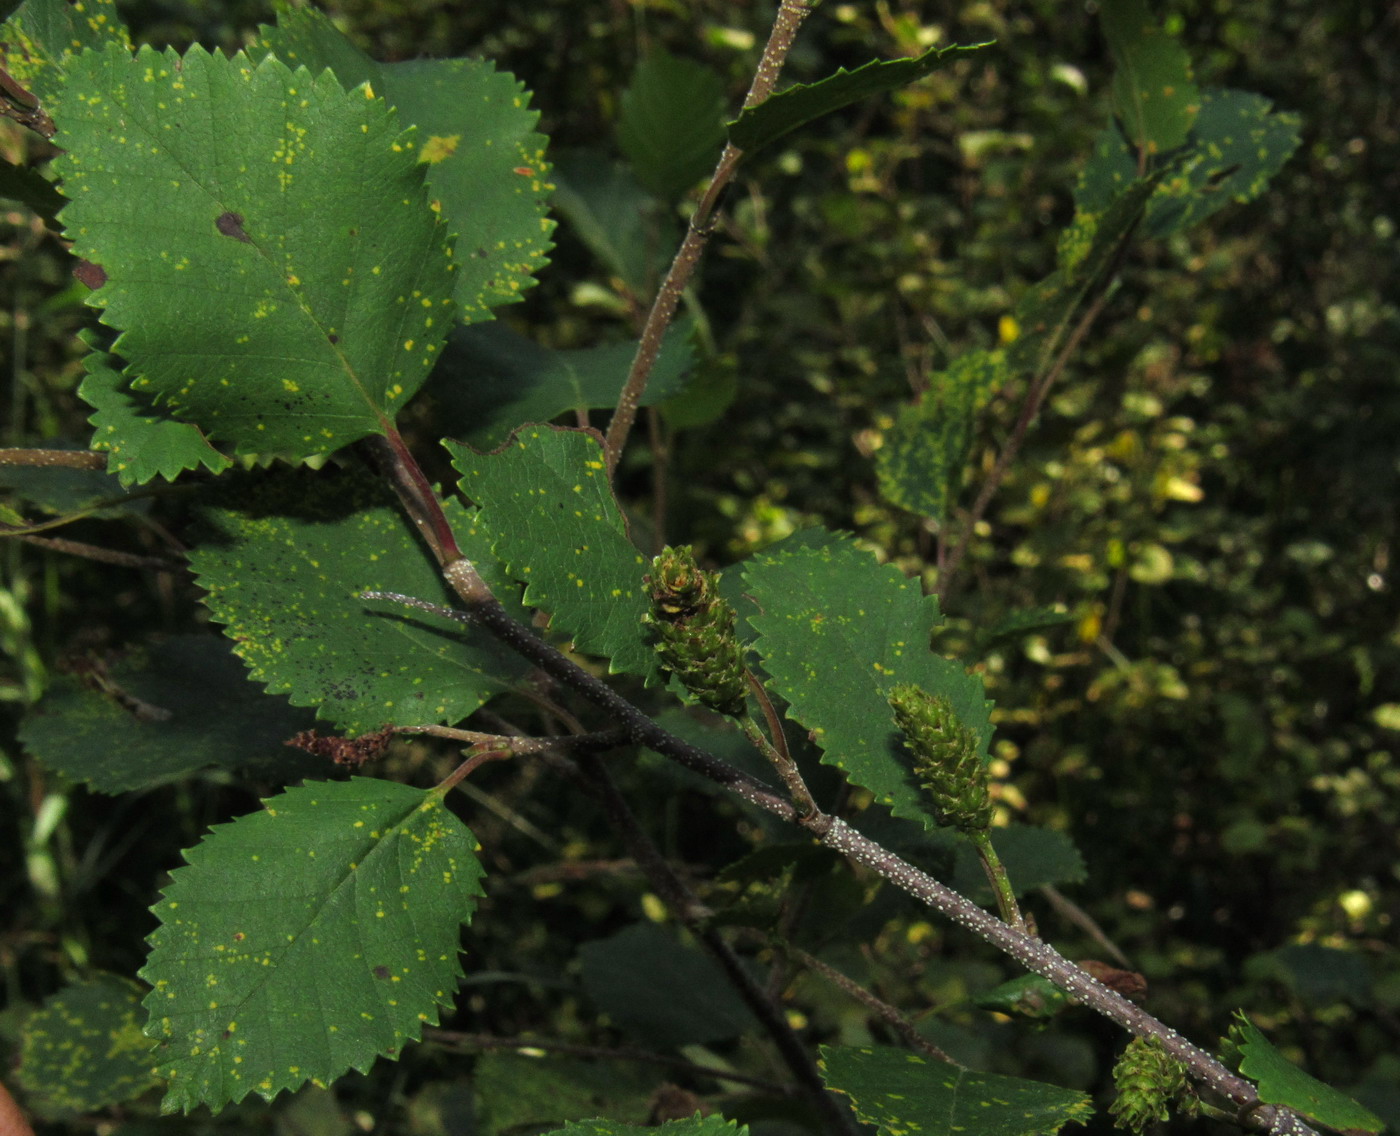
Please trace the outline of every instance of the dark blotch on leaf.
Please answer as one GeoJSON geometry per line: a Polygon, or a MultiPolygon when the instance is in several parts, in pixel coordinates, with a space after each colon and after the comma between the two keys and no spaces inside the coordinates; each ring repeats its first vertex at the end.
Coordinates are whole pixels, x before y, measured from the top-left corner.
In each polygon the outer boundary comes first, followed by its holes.
{"type": "Polygon", "coordinates": [[[108,279],[104,269],[96,263],[86,260],[80,260],[73,270],[74,277],[91,290],[95,290],[103,286],[108,279]]]}
{"type": "Polygon", "coordinates": [[[373,973],[376,978],[383,980],[387,980],[390,976],[390,971],[388,966],[380,965],[373,968],[373,973]]]}
{"type": "Polygon", "coordinates": [[[339,336],[333,333],[328,335],[328,340],[331,344],[335,344],[339,342],[339,336]]]}
{"type": "Polygon", "coordinates": [[[243,243],[252,243],[243,228],[244,220],[241,214],[229,211],[222,214],[215,220],[216,227],[220,233],[238,240],[243,243]]]}

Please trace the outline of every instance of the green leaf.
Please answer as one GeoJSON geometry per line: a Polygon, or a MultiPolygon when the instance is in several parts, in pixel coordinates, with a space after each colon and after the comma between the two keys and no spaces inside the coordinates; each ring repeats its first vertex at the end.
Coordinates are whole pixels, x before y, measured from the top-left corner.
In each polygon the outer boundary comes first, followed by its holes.
{"type": "Polygon", "coordinates": [[[753,151],[816,119],[867,97],[902,87],[927,75],[942,65],[947,56],[950,61],[962,54],[988,45],[952,45],[931,49],[918,56],[896,60],[872,61],[849,72],[844,68],[815,83],[795,85],[742,112],[737,119],[727,124],[730,142],[744,151],[753,151]]]}
{"type": "Polygon", "coordinates": [[[982,682],[955,662],[930,652],[930,636],[941,620],[936,598],[923,596],[917,582],[906,579],[895,566],[879,564],[845,535],[816,536],[804,535],[801,545],[785,542],[755,556],[743,566],[744,590],[758,610],[747,619],[759,635],[754,645],[776,689],[789,704],[787,714],[812,731],[824,764],[836,766],[899,816],[918,820],[927,828],[934,827],[887,703],[887,692],[900,681],[949,698],[962,724],[978,732],[984,753],[992,732],[982,682]]]}
{"type": "Polygon", "coordinates": [[[403,125],[414,125],[419,160],[425,164],[429,192],[455,239],[455,302],[467,323],[488,319],[492,308],[519,300],[547,259],[554,222],[546,215],[551,186],[545,153],[546,139],[535,131],[539,115],[528,107],[529,95],[522,83],[483,59],[417,60],[380,64],[363,54],[319,9],[281,5],[276,28],[263,25],[254,57],[267,50],[291,64],[305,66],[314,74],[329,67],[348,90],[366,82],[396,110],[403,125]]]}
{"type": "MultiPolygon", "coordinates": [[[[1082,856],[1067,835],[1054,830],[1024,825],[992,829],[990,835],[993,846],[1008,873],[1016,895],[1021,897],[1033,889],[1048,885],[1080,883],[1088,877],[1082,856]]],[[[994,897],[981,862],[972,846],[965,841],[959,841],[952,887],[977,902],[990,903],[994,897]]]]}
{"type": "Polygon", "coordinates": [[[544,1136],[747,1136],[749,1129],[721,1116],[696,1116],[668,1121],[658,1126],[637,1126],[606,1119],[597,1119],[569,1124],[544,1136]]]}
{"type": "Polygon", "coordinates": [[[199,425],[211,439],[232,441],[238,452],[326,453],[389,426],[398,408],[423,382],[452,323],[452,279],[443,220],[429,207],[412,138],[403,137],[385,105],[363,89],[348,94],[327,74],[315,79],[269,58],[254,68],[241,54],[230,59],[193,48],[184,57],[143,48],[134,59],[116,47],[75,59],[68,83],[51,107],[65,154],[54,160],[70,203],[61,214],[76,253],[102,268],[107,282],[88,299],[121,334],[113,350],[131,363],[132,387],[172,415],[199,425]]]}
{"type": "Polygon", "coordinates": [[[476,1123],[484,1134],[529,1130],[542,1131],[565,1122],[603,1115],[644,1124],[650,1110],[650,1100],[657,1082],[639,1064],[622,1061],[590,1061],[495,1051],[482,1054],[475,1062],[471,1075],[477,1102],[476,1123]]]}
{"type": "Polygon", "coordinates": [[[1038,974],[1025,974],[1001,984],[995,988],[973,999],[973,1004],[982,1009],[1010,1015],[1021,1015],[1036,1019],[1050,1019],[1076,1004],[1072,997],[1038,974]]]}
{"type": "MultiPolygon", "coordinates": [[[[223,623],[254,678],[299,706],[316,706],[318,716],[349,732],[367,733],[388,725],[452,724],[466,717],[524,673],[524,663],[491,640],[452,620],[357,597],[365,590],[393,591],[451,607],[454,598],[411,524],[379,488],[354,476],[329,472],[302,474],[269,477],[250,491],[244,485],[229,490],[223,505],[208,512],[216,538],[202,542],[191,555],[191,567],[208,594],[206,602],[215,620],[223,623]]],[[[445,505],[462,548],[505,601],[514,587],[500,576],[483,537],[476,532],[459,503],[445,505]]]]}
{"type": "Polygon", "coordinates": [[[108,472],[115,475],[123,487],[143,484],[159,476],[172,481],[183,471],[204,467],[218,474],[229,467],[232,462],[209,443],[197,426],[149,415],[147,407],[127,390],[127,380],[114,368],[115,358],[97,347],[96,336],[90,331],[82,331],[79,338],[91,349],[83,361],[86,375],[77,392],[95,410],[88,420],[94,428],[91,449],[109,452],[108,472]]]}
{"type": "Polygon", "coordinates": [[[1190,146],[1171,176],[1165,180],[1149,204],[1146,228],[1150,236],[1163,237],[1192,227],[1231,203],[1246,203],[1260,196],[1300,144],[1300,121],[1297,115],[1273,112],[1271,101],[1255,93],[1224,89],[1206,94],[1190,138],[1190,146]]]}
{"type": "Polygon", "coordinates": [[[602,1012],[650,1046],[667,1049],[733,1038],[756,1024],[750,1012],[716,963],[697,950],[682,946],[672,935],[650,923],[631,926],[609,938],[584,944],[578,951],[583,987],[602,1012]]]}
{"type": "MultiPolygon", "coordinates": [[[[632,341],[590,348],[555,351],[542,347],[499,322],[457,330],[450,339],[442,361],[424,393],[435,401],[434,429],[485,450],[501,445],[515,429],[526,423],[543,423],[569,411],[582,412],[615,406],[638,346],[632,341]]],[[[651,406],[682,391],[695,355],[688,341],[694,324],[682,320],[669,329],[640,405],[651,406]]]]}
{"type": "Polygon", "coordinates": [[[255,771],[284,780],[327,770],[327,763],[286,747],[283,743],[312,724],[312,716],[269,696],[251,682],[226,641],[209,634],[181,636],[149,644],[107,667],[78,676],[60,675],[25,716],[18,735],[29,753],[49,768],[108,794],[148,787],[211,766],[255,771]]]}
{"type": "Polygon", "coordinates": [[[85,0],[81,7],[64,0],[28,0],[15,10],[0,28],[0,40],[4,45],[4,66],[14,80],[32,93],[45,105],[63,88],[70,62],[86,48],[100,49],[111,42],[131,51],[129,33],[117,11],[115,0],[85,0]]]}
{"type": "Polygon", "coordinates": [[[308,784],[264,801],[264,810],[219,826],[186,854],[187,866],[177,868],[154,911],[162,924],[150,937],[151,955],[141,974],[154,987],[146,1000],[150,1034],[161,1040],[158,1073],[170,1082],[163,1109],[186,1111],[202,1103],[216,1109],[254,1092],[267,1099],[309,1081],[327,1083],[352,1068],[365,1071],[378,1055],[394,1056],[452,1001],[460,970],[459,925],[471,921],[483,874],[472,833],[445,808],[440,792],[358,777],[347,782],[308,784]]]}
{"type": "Polygon", "coordinates": [[[608,482],[601,444],[592,432],[528,426],[517,433],[502,450],[486,455],[450,441],[446,445],[460,474],[461,493],[481,506],[476,526],[490,535],[491,547],[510,575],[527,584],[522,602],[550,614],[552,628],[571,637],[578,650],[610,659],[610,672],[642,675],[649,683],[660,680],[660,667],[641,620],[651,604],[642,582],[648,562],[627,537],[627,526],[608,482]]]}
{"type": "Polygon", "coordinates": [[[1361,1007],[1371,1004],[1374,998],[1374,982],[1365,957],[1358,952],[1329,947],[1316,943],[1294,943],[1250,957],[1246,964],[1246,974],[1253,979],[1274,979],[1283,983],[1309,1006],[1321,1009],[1343,1001],[1361,1007]]]}
{"type": "Polygon", "coordinates": [[[1257,1082],[1260,1101],[1292,1109],[1312,1121],[1348,1134],[1379,1133],[1384,1123],[1371,1112],[1344,1094],[1315,1079],[1286,1060],[1241,1010],[1236,1012],[1232,1033],[1236,1034],[1241,1054],[1239,1072],[1257,1082]]]}
{"type": "Polygon", "coordinates": [[[1017,304],[1014,315],[1020,334],[1005,352],[1012,373],[1043,374],[1069,336],[1077,310],[1098,279],[1111,266],[1142,217],[1147,202],[1164,174],[1160,172],[1129,184],[1101,208],[1093,209],[1081,205],[1071,225],[1062,233],[1059,244],[1059,269],[1029,290],[1017,304]]]}
{"type": "Polygon", "coordinates": [[[951,1133],[970,1131],[982,1136],[1038,1136],[1057,1132],[1067,1122],[1084,1123],[1094,1112],[1089,1098],[1079,1092],[1024,1079],[977,1073],[897,1049],[821,1046],[822,1064],[827,1087],[850,1097],[857,1116],[866,1123],[878,1126],[883,1136],[907,1136],[908,1132],[951,1133]]]}
{"type": "Polygon", "coordinates": [[[902,407],[875,456],[882,496],[895,505],[943,523],[959,492],[973,441],[978,416],[993,394],[1008,381],[1003,352],[974,351],[957,358],[947,370],[930,375],[929,387],[916,403],[902,407]]]}
{"type": "Polygon", "coordinates": [[[617,131],[619,144],[643,186],[666,201],[677,199],[713,169],[725,141],[725,89],[723,80],[710,68],[697,62],[677,58],[659,46],[648,52],[639,62],[621,99],[617,131]]]}
{"type": "Polygon", "coordinates": [[[56,215],[65,202],[63,198],[47,179],[34,169],[15,165],[7,160],[0,159],[0,198],[19,202],[33,211],[51,228],[57,228],[56,215]]]}
{"type": "MultiPolygon", "coordinates": [[[[1186,145],[1162,170],[1163,176],[1148,204],[1143,229],[1146,236],[1162,238],[1192,227],[1231,203],[1246,203],[1260,196],[1300,144],[1300,124],[1297,115],[1273,112],[1270,101],[1257,94],[1233,90],[1206,91],[1186,145]]],[[[1075,194],[1077,209],[1091,213],[1102,210],[1136,179],[1136,163],[1120,132],[1111,126],[1098,137],[1091,157],[1081,174],[1075,194]]]]}
{"type": "Polygon", "coordinates": [[[1200,108],[1201,94],[1192,80],[1190,61],[1186,50],[1153,22],[1145,0],[1109,0],[1101,6],[1102,25],[1117,67],[1113,87],[1115,109],[1133,146],[1151,155],[1163,153],[1182,145],[1200,108]]]}
{"type": "Polygon", "coordinates": [[[136,1098],[157,1083],[152,1071],[154,1042],[142,1034],[140,1007],[142,989],[136,982],[113,975],[101,975],[65,987],[47,999],[41,1008],[24,1020],[17,1077],[32,1106],[46,1118],[89,1112],[136,1098]]]}
{"type": "Polygon", "coordinates": [[[1073,621],[1076,616],[1059,603],[1034,608],[1011,611],[987,627],[977,629],[977,652],[983,653],[1001,641],[1021,638],[1028,635],[1073,621]]]}
{"type": "Polygon", "coordinates": [[[592,151],[571,151],[556,156],[556,206],[577,236],[605,267],[620,278],[635,297],[649,297],[654,290],[678,241],[675,222],[658,200],[645,192],[629,168],[592,151]]]}

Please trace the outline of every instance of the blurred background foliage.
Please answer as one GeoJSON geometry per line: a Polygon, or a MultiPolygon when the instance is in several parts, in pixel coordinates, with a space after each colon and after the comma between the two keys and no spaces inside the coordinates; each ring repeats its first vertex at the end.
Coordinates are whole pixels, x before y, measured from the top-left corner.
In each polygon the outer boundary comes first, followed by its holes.
{"type": "MultiPolygon", "coordinates": [[[[1082,914],[1150,981],[1147,1007],[1196,1040],[1211,1043],[1241,1004],[1314,1074],[1350,1090],[1394,1124],[1400,1115],[1400,609],[1394,560],[1400,548],[1400,7],[1358,0],[1175,0],[1154,7],[1188,48],[1199,84],[1255,90],[1302,117],[1304,144],[1261,200],[1133,253],[1098,324],[1055,388],[1016,466],[974,534],[962,574],[943,601],[951,623],[942,648],[980,666],[997,703],[996,766],[1004,817],[1063,830],[1084,854],[1089,880],[1066,893],[1082,917],[1031,897],[1043,931],[1074,957],[1105,957],[1082,914]],[[1063,623],[987,645],[984,631],[1018,609],[1062,604],[1063,623]]],[[[696,289],[706,397],[689,417],[656,415],[634,441],[621,484],[640,526],[725,565],[812,522],[848,529],[936,591],[939,533],[879,500],[872,459],[899,405],[963,350],[996,345],[1017,297],[1050,270],[1079,169],[1106,117],[1110,65],[1090,2],[991,0],[954,4],[825,1],[806,25],[786,74],[795,81],[948,42],[997,41],[911,87],[816,123],[745,166],[696,289]]],[[[5,724],[0,822],[0,974],[11,1015],[88,963],[131,974],[160,875],[209,823],[253,806],[248,788],[208,781],[110,801],[61,784],[23,758],[5,724]]],[[[575,946],[626,927],[650,907],[595,811],[531,769],[494,770],[473,818],[496,883],[474,928],[461,1030],[597,1041],[596,1009],[580,994],[575,946]]],[[[556,149],[612,152],[620,97],[639,58],[656,47],[712,68],[738,106],[773,10],[752,2],[340,0],[329,9],[379,59],[482,53],[526,81],[556,149]]],[[[819,877],[804,894],[821,916],[793,922],[797,941],[908,1011],[931,1037],[979,1067],[1102,1090],[1116,1031],[1078,1012],[1039,1029],[995,1019],[967,1003],[1015,969],[893,897],[863,895],[844,876],[819,877]]],[[[9,542],[2,549],[0,700],[16,713],[40,693],[56,659],[78,642],[117,646],[146,630],[181,628],[198,610],[189,588],[9,542]]],[[[85,322],[58,242],[25,212],[7,209],[0,232],[8,445],[44,437],[85,442],[74,334],[85,322]]],[[[636,334],[640,297],[563,222],[541,285],[501,317],[542,343],[575,348],[636,334]]],[[[386,1131],[451,1132],[465,1066],[446,1043],[356,1081],[337,1103],[294,1107],[353,1120],[357,1098],[386,1131]]],[[[747,851],[745,826],[758,823],[677,785],[649,819],[701,877],[747,851]]],[[[123,11],[144,40],[238,46],[268,11],[261,3],[140,0],[123,11]]],[[[817,1040],[887,1039],[858,1006],[807,974],[792,986],[791,1013],[817,1040]]],[[[992,402],[973,457],[969,492],[990,469],[1020,406],[1015,390],[992,402]]],[[[159,523],[89,520],[71,530],[77,538],[153,552],[159,523]]],[[[481,1058],[477,1077],[514,1085],[499,1059],[481,1058]]],[[[406,772],[442,756],[410,748],[399,757],[406,772]]],[[[7,130],[0,142],[12,160],[30,143],[7,130]]],[[[283,1124],[248,1106],[241,1124],[283,1124]]]]}

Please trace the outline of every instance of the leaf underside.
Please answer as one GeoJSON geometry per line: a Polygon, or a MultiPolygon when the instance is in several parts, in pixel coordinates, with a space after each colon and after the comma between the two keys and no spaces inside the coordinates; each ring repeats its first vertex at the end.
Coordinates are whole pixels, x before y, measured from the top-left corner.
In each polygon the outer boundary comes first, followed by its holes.
{"type": "Polygon", "coordinates": [[[162,924],[150,937],[151,955],[140,975],[154,987],[144,1002],[151,1017],[146,1031],[162,1043],[156,1055],[159,1075],[169,1081],[164,1111],[189,1110],[202,1102],[216,1109],[254,1092],[266,1099],[310,1081],[325,1084],[352,1068],[365,1071],[378,1055],[394,1056],[450,1003],[460,976],[459,926],[471,918],[481,891],[475,838],[444,806],[439,792],[358,777],[347,782],[307,784],[265,801],[265,809],[216,828],[186,855],[188,865],[175,869],[155,912],[162,924]]]}
{"type": "Polygon", "coordinates": [[[269,58],[254,68],[246,57],[140,50],[134,58],[116,46],[73,59],[67,84],[50,106],[65,153],[54,161],[70,203],[61,215],[76,254],[101,267],[106,281],[88,298],[121,333],[112,350],[127,361],[133,388],[176,417],[197,424],[210,439],[230,441],[239,453],[325,453],[389,426],[401,403],[421,386],[453,321],[452,274],[444,223],[430,207],[412,139],[404,137],[388,107],[364,88],[346,93],[330,74],[315,78],[269,58]]]}
{"type": "Polygon", "coordinates": [[[692,60],[677,58],[660,46],[650,51],[638,64],[620,101],[617,129],[618,143],[644,187],[667,201],[677,198],[713,169],[725,140],[725,82],[711,68],[692,60]]]}
{"type": "Polygon", "coordinates": [[[927,516],[942,524],[957,497],[973,442],[978,415],[996,390],[1005,384],[1007,376],[1003,352],[972,351],[959,357],[947,369],[930,377],[929,387],[919,402],[902,407],[875,458],[883,496],[894,505],[927,516]]]}

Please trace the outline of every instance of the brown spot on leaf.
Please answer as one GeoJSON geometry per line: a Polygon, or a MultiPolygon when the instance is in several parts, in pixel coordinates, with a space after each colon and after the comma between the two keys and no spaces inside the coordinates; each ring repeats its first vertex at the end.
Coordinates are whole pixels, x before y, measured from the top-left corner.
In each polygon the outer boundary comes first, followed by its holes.
{"type": "Polygon", "coordinates": [[[377,979],[386,980],[390,978],[390,971],[388,967],[383,965],[379,965],[374,967],[372,972],[377,979]]]}
{"type": "Polygon", "coordinates": [[[244,219],[238,212],[226,211],[217,218],[215,224],[219,232],[243,243],[252,243],[244,229],[244,219]]]}
{"type": "Polygon", "coordinates": [[[98,264],[84,259],[79,261],[73,270],[74,277],[91,290],[96,290],[104,285],[108,279],[104,269],[98,264]]]}

